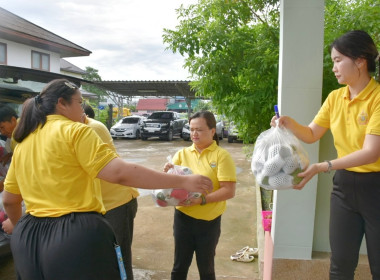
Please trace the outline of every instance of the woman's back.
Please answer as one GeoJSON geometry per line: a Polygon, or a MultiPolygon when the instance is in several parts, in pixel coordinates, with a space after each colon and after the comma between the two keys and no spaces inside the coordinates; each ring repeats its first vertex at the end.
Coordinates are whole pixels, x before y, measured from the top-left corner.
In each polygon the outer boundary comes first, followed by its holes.
{"type": "Polygon", "coordinates": [[[88,127],[80,123],[72,121],[60,115],[48,115],[46,124],[32,133],[19,144],[11,165],[10,172],[7,177],[7,183],[13,189],[17,189],[21,192],[27,208],[27,212],[37,217],[57,217],[72,212],[104,212],[104,208],[102,203],[100,186],[94,179],[98,173],[110,159],[117,156],[106,145],[102,145],[96,134],[88,127]]]}

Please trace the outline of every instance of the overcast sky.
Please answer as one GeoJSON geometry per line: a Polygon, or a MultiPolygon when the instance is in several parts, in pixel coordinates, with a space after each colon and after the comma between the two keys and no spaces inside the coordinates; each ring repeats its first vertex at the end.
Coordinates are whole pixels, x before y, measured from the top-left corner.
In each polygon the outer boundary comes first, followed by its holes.
{"type": "Polygon", "coordinates": [[[189,80],[189,73],[183,68],[184,58],[167,50],[162,40],[163,28],[174,29],[179,23],[175,10],[182,4],[186,7],[190,4],[195,4],[198,0],[79,0],[0,0],[1,7],[86,49],[92,52],[91,56],[65,59],[84,70],[87,65],[98,70],[103,80],[189,80]]]}

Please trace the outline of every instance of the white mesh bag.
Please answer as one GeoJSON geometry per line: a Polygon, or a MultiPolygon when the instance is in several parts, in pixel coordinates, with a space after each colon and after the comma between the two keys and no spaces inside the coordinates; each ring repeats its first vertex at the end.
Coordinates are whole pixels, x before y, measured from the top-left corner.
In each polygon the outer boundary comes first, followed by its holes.
{"type": "Polygon", "coordinates": [[[306,168],[309,164],[309,159],[307,154],[300,142],[289,130],[275,126],[261,133],[257,139],[252,157],[251,168],[258,184],[265,189],[276,190],[291,189],[303,179],[296,175],[306,168]]]}

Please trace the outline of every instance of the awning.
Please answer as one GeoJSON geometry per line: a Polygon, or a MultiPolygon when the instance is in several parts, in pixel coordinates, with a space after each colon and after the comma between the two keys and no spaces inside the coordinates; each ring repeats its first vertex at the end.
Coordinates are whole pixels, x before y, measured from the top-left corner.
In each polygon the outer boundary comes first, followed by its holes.
{"type": "Polygon", "coordinates": [[[39,93],[46,84],[52,80],[57,79],[61,79],[63,78],[68,80],[80,87],[81,83],[85,82],[88,83],[92,83],[91,81],[87,81],[76,77],[64,75],[56,73],[49,72],[19,67],[3,65],[0,65],[0,101],[5,102],[23,103],[27,99],[39,93]]]}
{"type": "Polygon", "coordinates": [[[26,68],[18,67],[14,66],[0,65],[0,78],[13,79],[13,83],[17,83],[18,80],[29,81],[39,82],[43,83],[47,83],[55,79],[61,79],[63,78],[68,80],[80,87],[81,83],[84,82],[88,83],[92,83],[91,81],[87,81],[76,77],[50,72],[26,68]]]}
{"type": "Polygon", "coordinates": [[[104,89],[121,95],[130,97],[137,96],[181,96],[192,99],[196,97],[195,95],[195,91],[191,90],[189,83],[191,81],[98,81],[92,83],[104,89]]]}

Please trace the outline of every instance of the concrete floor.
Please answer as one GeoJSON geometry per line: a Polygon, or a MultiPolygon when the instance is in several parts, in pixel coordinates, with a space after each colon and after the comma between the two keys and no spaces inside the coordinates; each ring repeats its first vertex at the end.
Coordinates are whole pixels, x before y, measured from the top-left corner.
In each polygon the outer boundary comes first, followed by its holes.
{"type": "MultiPolygon", "coordinates": [[[[257,247],[256,230],[256,192],[254,188],[254,179],[250,169],[250,161],[245,158],[244,145],[240,143],[227,143],[226,139],[221,141],[221,146],[227,149],[234,159],[237,169],[238,177],[236,194],[235,198],[229,200],[226,212],[222,215],[222,231],[215,258],[217,280],[236,280],[240,279],[255,280],[259,279],[257,259],[250,263],[238,263],[230,260],[230,255],[245,246],[257,247]]],[[[139,207],[135,221],[133,248],[133,260],[135,280],[162,280],[169,279],[173,261],[174,244],[172,235],[173,207],[157,208],[150,197],[149,191],[143,190],[138,200],[139,207]]],[[[175,137],[171,142],[158,140],[153,138],[147,141],[118,139],[114,141],[117,150],[121,157],[127,161],[138,163],[157,170],[162,170],[168,156],[173,155],[178,149],[191,145],[191,143],[175,137]]],[[[0,260],[0,280],[14,280],[13,264],[10,257],[0,260]]],[[[188,280],[199,279],[197,268],[194,260],[189,272],[188,280]]]]}
{"type": "MultiPolygon", "coordinates": [[[[244,279],[254,280],[258,278],[258,267],[257,260],[251,263],[242,263],[231,261],[229,256],[245,246],[257,247],[256,230],[256,193],[253,186],[254,180],[250,170],[250,161],[246,159],[243,149],[244,145],[240,143],[227,143],[226,139],[221,141],[221,146],[228,150],[234,159],[237,169],[238,177],[236,197],[228,201],[227,211],[222,215],[222,231],[215,258],[217,279],[229,280],[244,279]]],[[[133,246],[133,259],[135,280],[162,280],[169,279],[173,261],[174,244],[172,235],[173,207],[158,208],[154,204],[150,195],[145,191],[141,191],[141,196],[138,200],[139,206],[135,222],[135,226],[133,246]]],[[[191,145],[191,142],[186,142],[181,139],[175,138],[173,142],[162,141],[151,139],[147,141],[134,140],[115,140],[115,144],[121,157],[128,161],[133,161],[151,168],[162,170],[168,156],[173,155],[178,149],[191,145]]],[[[188,280],[200,279],[198,273],[194,258],[193,263],[189,271],[188,280]]]]}

